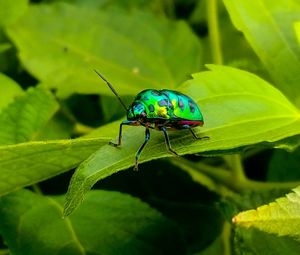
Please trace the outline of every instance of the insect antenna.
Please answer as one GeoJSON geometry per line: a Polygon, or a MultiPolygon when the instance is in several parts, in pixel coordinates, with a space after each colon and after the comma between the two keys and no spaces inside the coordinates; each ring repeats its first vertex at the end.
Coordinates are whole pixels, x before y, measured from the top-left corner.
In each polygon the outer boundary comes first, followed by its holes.
{"type": "Polygon", "coordinates": [[[94,70],[102,80],[106,82],[106,83],[112,91],[114,94],[118,99],[122,105],[126,112],[127,112],[127,108],[125,104],[122,100],[118,94],[115,90],[111,83],[107,81],[105,77],[99,72],[95,69],[94,70]]]}

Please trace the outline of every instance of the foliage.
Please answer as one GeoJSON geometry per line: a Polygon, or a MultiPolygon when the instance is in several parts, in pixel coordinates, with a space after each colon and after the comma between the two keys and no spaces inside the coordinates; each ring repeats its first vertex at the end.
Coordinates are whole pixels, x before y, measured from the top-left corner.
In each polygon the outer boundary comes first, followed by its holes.
{"type": "Polygon", "coordinates": [[[260,0],[256,1],[218,0],[114,1],[78,0],[8,1],[0,0],[0,236],[0,254],[265,254],[299,254],[300,180],[299,162],[300,126],[299,100],[300,38],[300,5],[298,0],[260,0]],[[176,90],[192,97],[200,106],[205,122],[203,127],[194,129],[198,136],[208,136],[209,139],[195,140],[188,131],[169,132],[172,147],[181,157],[175,157],[166,150],[163,133],[152,131],[150,140],[141,155],[139,172],[132,172],[135,154],[144,139],[144,127],[124,127],[122,147],[111,147],[107,142],[117,139],[119,125],[125,115],[124,110],[103,81],[93,72],[98,69],[114,86],[126,104],[130,104],[137,93],[147,88],[176,90]]]}
{"type": "Polygon", "coordinates": [[[259,207],[255,210],[250,210],[240,213],[233,218],[233,222],[240,225],[247,227],[255,226],[257,228],[266,232],[275,233],[281,236],[291,236],[300,239],[299,224],[299,201],[300,185],[293,192],[286,195],[286,197],[280,198],[273,202],[268,205],[264,205],[259,207]]]}

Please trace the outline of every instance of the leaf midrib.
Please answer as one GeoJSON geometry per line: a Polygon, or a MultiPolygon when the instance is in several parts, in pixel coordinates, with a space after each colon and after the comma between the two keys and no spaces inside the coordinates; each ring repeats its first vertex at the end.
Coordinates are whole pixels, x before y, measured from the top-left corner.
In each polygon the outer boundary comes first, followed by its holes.
{"type": "MultiPolygon", "coordinates": [[[[74,238],[74,242],[77,243],[80,250],[81,254],[85,255],[86,253],[85,249],[79,240],[79,239],[75,231],[71,221],[68,216],[67,218],[64,218],[66,224],[70,232],[72,237],[74,238]]],[[[58,209],[61,214],[62,216],[63,214],[63,209],[62,205],[61,205],[56,201],[52,198],[48,197],[49,202],[58,209]]]]}

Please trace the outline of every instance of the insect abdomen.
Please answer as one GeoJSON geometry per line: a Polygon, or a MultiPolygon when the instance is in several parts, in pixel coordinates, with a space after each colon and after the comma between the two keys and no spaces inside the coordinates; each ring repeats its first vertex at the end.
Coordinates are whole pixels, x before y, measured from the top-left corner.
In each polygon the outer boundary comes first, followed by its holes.
{"type": "Polygon", "coordinates": [[[179,92],[171,90],[161,90],[162,93],[166,95],[169,99],[173,106],[173,113],[175,117],[187,120],[195,120],[204,122],[203,121],[203,117],[201,112],[198,106],[193,99],[179,92]]]}

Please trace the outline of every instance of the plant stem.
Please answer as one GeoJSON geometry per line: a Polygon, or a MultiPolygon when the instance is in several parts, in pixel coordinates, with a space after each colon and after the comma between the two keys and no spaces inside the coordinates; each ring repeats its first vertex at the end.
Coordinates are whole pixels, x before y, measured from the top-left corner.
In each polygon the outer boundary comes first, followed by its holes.
{"type": "Polygon", "coordinates": [[[229,222],[225,221],[224,223],[222,235],[223,252],[224,255],[231,255],[231,224],[229,222]]]}
{"type": "Polygon", "coordinates": [[[199,179],[201,179],[203,174],[208,177],[212,180],[217,184],[221,184],[231,190],[239,193],[243,193],[244,191],[253,190],[259,191],[275,189],[292,189],[300,185],[300,182],[263,182],[251,180],[246,178],[237,180],[233,179],[233,172],[218,167],[210,166],[200,162],[196,163],[197,164],[193,163],[188,160],[182,158],[174,159],[173,158],[173,162],[177,165],[181,167],[185,170],[184,165],[185,165],[190,169],[188,170],[194,169],[193,175],[193,179],[197,182],[202,183],[198,181],[197,172],[200,172],[199,179]],[[178,161],[178,164],[175,162],[178,161]]]}
{"type": "Polygon", "coordinates": [[[264,191],[262,190],[281,189],[290,189],[288,190],[295,188],[300,185],[300,182],[263,182],[251,180],[248,179],[243,182],[240,183],[240,186],[243,186],[243,190],[251,189],[252,190],[259,190],[264,191]]]}
{"type": "Polygon", "coordinates": [[[220,40],[220,36],[218,22],[218,0],[208,0],[206,1],[207,9],[207,19],[208,25],[209,35],[211,46],[212,59],[215,64],[221,64],[223,63],[223,59],[220,40]]]}
{"type": "Polygon", "coordinates": [[[224,158],[228,163],[232,172],[232,178],[237,182],[244,181],[248,178],[245,176],[244,169],[242,163],[241,156],[238,154],[233,154],[235,155],[224,156],[224,158]]]}

